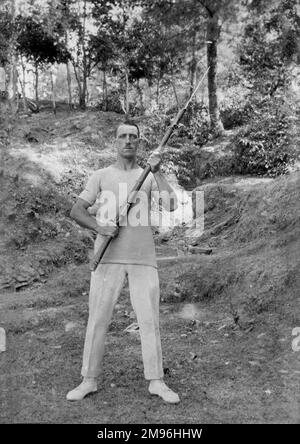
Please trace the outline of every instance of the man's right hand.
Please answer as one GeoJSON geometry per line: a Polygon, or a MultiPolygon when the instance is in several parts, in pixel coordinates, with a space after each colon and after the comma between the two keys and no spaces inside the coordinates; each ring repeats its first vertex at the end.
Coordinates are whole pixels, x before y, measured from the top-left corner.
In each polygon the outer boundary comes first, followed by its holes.
{"type": "Polygon", "coordinates": [[[72,208],[70,215],[78,224],[82,226],[100,234],[106,236],[117,237],[119,229],[115,222],[111,220],[102,223],[91,216],[87,210],[91,205],[90,203],[82,199],[78,198],[77,202],[75,204],[72,208]]]}
{"type": "Polygon", "coordinates": [[[119,227],[116,225],[101,225],[97,224],[97,231],[100,235],[113,237],[113,238],[117,236],[119,231],[119,227]]]}

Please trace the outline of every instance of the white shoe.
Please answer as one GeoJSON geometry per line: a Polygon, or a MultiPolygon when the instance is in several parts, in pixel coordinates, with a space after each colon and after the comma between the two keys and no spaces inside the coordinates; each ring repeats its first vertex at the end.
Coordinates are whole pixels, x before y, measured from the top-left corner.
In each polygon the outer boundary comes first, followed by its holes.
{"type": "Polygon", "coordinates": [[[153,380],[150,382],[149,389],[148,388],[149,392],[151,395],[157,395],[161,397],[165,402],[175,404],[180,402],[180,398],[179,398],[178,394],[173,391],[161,380],[153,380]]]}
{"type": "Polygon", "coordinates": [[[66,399],[69,401],[77,401],[82,400],[85,396],[89,394],[97,391],[97,383],[95,379],[91,377],[91,380],[83,380],[81,384],[79,386],[72,390],[66,395],[66,399]]]}

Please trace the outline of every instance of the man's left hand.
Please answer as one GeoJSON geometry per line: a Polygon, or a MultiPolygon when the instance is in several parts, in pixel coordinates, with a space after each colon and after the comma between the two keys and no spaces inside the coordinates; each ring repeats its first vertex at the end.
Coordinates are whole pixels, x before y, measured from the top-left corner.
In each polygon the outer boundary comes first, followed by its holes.
{"type": "Polygon", "coordinates": [[[150,156],[147,162],[151,167],[151,172],[154,173],[158,172],[160,168],[161,161],[162,161],[161,157],[161,153],[158,151],[154,151],[150,156]]]}

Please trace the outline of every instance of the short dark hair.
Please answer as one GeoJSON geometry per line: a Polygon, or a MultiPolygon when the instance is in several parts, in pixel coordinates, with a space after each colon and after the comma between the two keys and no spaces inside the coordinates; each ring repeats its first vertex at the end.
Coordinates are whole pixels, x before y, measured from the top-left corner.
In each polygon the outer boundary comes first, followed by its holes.
{"type": "Polygon", "coordinates": [[[125,125],[133,126],[137,128],[138,134],[138,139],[140,136],[140,131],[139,126],[133,121],[131,120],[127,120],[123,122],[118,125],[115,132],[115,136],[117,137],[117,133],[120,126],[125,125]]]}

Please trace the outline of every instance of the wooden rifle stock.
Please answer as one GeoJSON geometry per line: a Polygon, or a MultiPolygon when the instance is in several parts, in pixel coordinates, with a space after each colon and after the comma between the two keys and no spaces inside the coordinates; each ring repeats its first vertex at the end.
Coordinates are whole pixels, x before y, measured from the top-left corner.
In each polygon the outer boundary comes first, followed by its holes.
{"type": "MultiPolygon", "coordinates": [[[[147,162],[147,164],[141,175],[138,179],[132,190],[127,198],[127,200],[121,210],[120,214],[116,218],[115,224],[119,227],[120,218],[127,215],[132,205],[135,200],[135,197],[151,170],[151,166],[147,162]]],[[[167,130],[156,151],[162,152],[164,147],[167,143],[173,132],[182,118],[189,104],[196,93],[207,73],[209,69],[209,66],[206,71],[200,80],[196,88],[190,97],[183,109],[179,110],[174,120],[167,130]]],[[[91,271],[95,271],[103,256],[105,252],[113,238],[112,236],[106,236],[103,242],[92,259],[90,263],[90,267],[91,271]]]]}

